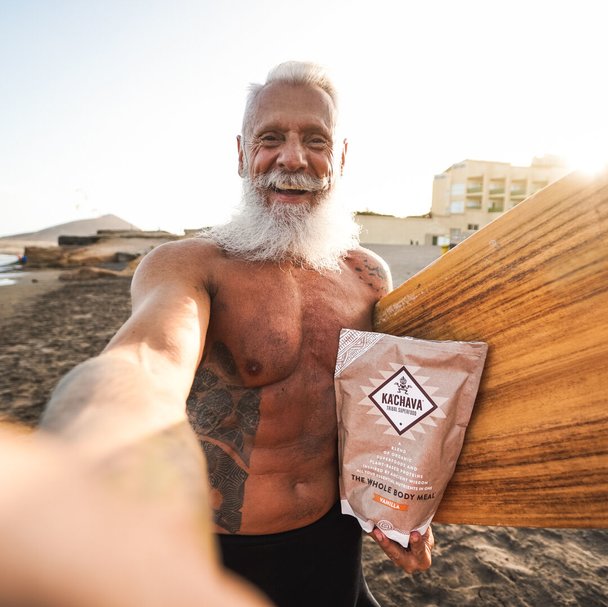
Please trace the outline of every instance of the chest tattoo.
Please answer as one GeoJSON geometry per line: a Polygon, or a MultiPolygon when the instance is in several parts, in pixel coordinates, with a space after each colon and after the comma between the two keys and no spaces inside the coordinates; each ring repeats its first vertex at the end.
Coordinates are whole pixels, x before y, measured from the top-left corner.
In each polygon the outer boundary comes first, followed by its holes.
{"type": "Polygon", "coordinates": [[[260,389],[241,387],[237,367],[231,352],[224,343],[215,342],[209,356],[198,369],[187,402],[187,408],[189,420],[201,443],[207,459],[210,483],[221,497],[221,502],[215,509],[215,523],[232,533],[238,532],[241,526],[245,484],[249,475],[247,471],[260,418],[260,389]]]}

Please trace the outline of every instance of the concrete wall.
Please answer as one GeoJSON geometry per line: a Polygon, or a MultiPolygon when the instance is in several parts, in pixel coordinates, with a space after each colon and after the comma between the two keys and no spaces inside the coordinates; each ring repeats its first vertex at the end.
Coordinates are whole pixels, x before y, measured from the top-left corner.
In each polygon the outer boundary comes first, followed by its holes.
{"type": "Polygon", "coordinates": [[[429,245],[433,244],[433,237],[445,235],[445,227],[433,219],[417,217],[400,218],[391,216],[357,215],[356,220],[358,224],[362,226],[361,235],[362,244],[378,243],[396,245],[424,244],[429,245]]]}

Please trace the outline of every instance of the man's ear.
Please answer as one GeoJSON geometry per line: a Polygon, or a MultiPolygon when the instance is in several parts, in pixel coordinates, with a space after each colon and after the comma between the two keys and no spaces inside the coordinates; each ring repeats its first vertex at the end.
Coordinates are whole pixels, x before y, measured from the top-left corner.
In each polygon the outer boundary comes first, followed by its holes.
{"type": "Polygon", "coordinates": [[[348,148],[348,143],[347,138],[343,140],[342,148],[340,166],[340,175],[343,175],[343,172],[346,159],[346,156],[348,148]]]}
{"type": "Polygon", "coordinates": [[[237,139],[238,161],[238,174],[242,179],[245,175],[245,169],[244,152],[242,139],[241,135],[237,135],[237,139]]]}

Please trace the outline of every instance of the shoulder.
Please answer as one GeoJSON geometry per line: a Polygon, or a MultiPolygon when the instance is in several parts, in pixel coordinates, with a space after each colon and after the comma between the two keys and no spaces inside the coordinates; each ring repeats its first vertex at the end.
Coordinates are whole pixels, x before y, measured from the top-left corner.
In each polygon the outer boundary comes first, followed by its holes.
{"type": "Polygon", "coordinates": [[[224,256],[220,248],[211,240],[203,238],[188,238],[181,240],[173,241],[158,246],[146,254],[136,270],[133,280],[133,289],[150,287],[159,282],[165,284],[186,283],[207,285],[212,283],[217,271],[217,267],[224,256]]]}
{"type": "Polygon", "coordinates": [[[210,265],[220,262],[225,256],[222,250],[211,240],[203,237],[199,238],[195,237],[165,243],[156,247],[145,256],[139,267],[146,271],[162,269],[181,270],[203,265],[210,265]]]}
{"type": "Polygon", "coordinates": [[[360,263],[370,264],[374,264],[382,267],[385,272],[390,273],[389,266],[381,256],[369,249],[360,246],[355,249],[350,250],[348,253],[348,257],[360,263]]]}
{"type": "Polygon", "coordinates": [[[380,297],[390,292],[393,288],[391,274],[388,264],[379,255],[372,251],[363,247],[358,247],[349,251],[344,261],[347,266],[359,275],[361,279],[374,289],[378,293],[380,297]]]}
{"type": "Polygon", "coordinates": [[[194,237],[168,242],[156,247],[147,254],[142,262],[151,265],[159,265],[186,262],[205,258],[211,260],[222,255],[222,251],[212,240],[202,237],[194,237]]]}

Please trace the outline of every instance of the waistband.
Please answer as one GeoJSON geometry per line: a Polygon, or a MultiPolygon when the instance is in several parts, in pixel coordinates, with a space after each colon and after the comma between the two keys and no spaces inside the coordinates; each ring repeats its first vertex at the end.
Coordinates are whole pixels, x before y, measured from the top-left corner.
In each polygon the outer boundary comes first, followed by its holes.
{"type": "Polygon", "coordinates": [[[340,502],[336,502],[325,515],[316,521],[308,525],[303,527],[276,533],[270,534],[247,535],[241,534],[217,534],[219,541],[222,546],[246,546],[265,545],[287,541],[292,542],[299,537],[303,536],[308,537],[318,534],[324,533],[331,528],[335,532],[337,527],[351,527],[356,531],[360,532],[360,526],[353,517],[344,515],[341,512],[340,502]]]}

